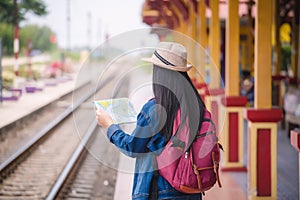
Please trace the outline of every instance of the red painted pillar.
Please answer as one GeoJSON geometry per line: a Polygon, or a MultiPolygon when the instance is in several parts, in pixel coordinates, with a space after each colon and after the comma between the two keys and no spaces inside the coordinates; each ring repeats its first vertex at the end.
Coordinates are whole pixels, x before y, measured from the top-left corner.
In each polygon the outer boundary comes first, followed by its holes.
{"type": "Polygon", "coordinates": [[[206,90],[208,89],[208,85],[205,83],[200,83],[195,79],[192,80],[192,81],[194,85],[197,90],[203,101],[204,103],[205,101],[206,90]]]}
{"type": "MultiPolygon", "coordinates": [[[[299,177],[299,181],[300,179],[300,130],[293,130],[289,133],[291,133],[290,136],[291,145],[298,151],[299,169],[298,175],[299,177]]],[[[300,190],[300,185],[298,182],[299,192],[300,190]]],[[[299,200],[300,198],[300,193],[299,195],[299,200]]]]}
{"type": "Polygon", "coordinates": [[[282,109],[256,109],[254,108],[245,110],[245,117],[248,121],[248,186],[249,190],[248,194],[250,199],[277,199],[277,156],[275,152],[277,151],[277,123],[282,117],[282,109]]]}
{"type": "Polygon", "coordinates": [[[223,124],[223,119],[220,111],[220,107],[221,99],[224,95],[225,92],[223,88],[212,89],[206,88],[205,95],[205,102],[207,109],[211,112],[212,118],[216,126],[217,132],[217,133],[221,133],[218,131],[222,128],[220,126],[224,125],[223,124]]]}
{"type": "Polygon", "coordinates": [[[221,137],[221,142],[225,150],[223,154],[222,167],[222,171],[247,171],[246,167],[245,167],[243,162],[244,154],[244,124],[243,111],[244,107],[247,103],[247,98],[239,96],[231,96],[222,98],[222,102],[223,110],[225,110],[225,115],[224,128],[220,130],[222,132],[221,137]]]}

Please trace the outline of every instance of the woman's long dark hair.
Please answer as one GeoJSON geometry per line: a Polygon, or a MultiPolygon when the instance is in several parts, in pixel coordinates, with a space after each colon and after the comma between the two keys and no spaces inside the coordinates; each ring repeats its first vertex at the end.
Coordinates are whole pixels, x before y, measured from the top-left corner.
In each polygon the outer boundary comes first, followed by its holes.
{"type": "Polygon", "coordinates": [[[186,72],[179,72],[170,70],[154,65],[153,68],[153,90],[156,101],[156,103],[164,107],[167,115],[165,123],[162,128],[161,133],[163,134],[167,141],[171,138],[173,131],[173,124],[179,108],[181,112],[181,116],[180,123],[185,123],[187,118],[191,134],[195,135],[201,127],[202,122],[204,117],[205,105],[202,100],[198,92],[192,83],[189,76],[186,72]]]}

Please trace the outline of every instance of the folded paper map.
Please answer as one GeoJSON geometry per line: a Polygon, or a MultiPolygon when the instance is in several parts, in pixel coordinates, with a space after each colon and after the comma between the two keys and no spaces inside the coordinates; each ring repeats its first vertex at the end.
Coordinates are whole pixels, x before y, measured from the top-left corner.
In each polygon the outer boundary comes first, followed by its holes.
{"type": "Polygon", "coordinates": [[[109,113],[111,116],[114,122],[115,123],[119,124],[130,123],[135,123],[137,119],[137,114],[132,104],[128,98],[118,98],[114,99],[110,99],[104,100],[94,101],[94,104],[97,109],[102,109],[109,113]]]}

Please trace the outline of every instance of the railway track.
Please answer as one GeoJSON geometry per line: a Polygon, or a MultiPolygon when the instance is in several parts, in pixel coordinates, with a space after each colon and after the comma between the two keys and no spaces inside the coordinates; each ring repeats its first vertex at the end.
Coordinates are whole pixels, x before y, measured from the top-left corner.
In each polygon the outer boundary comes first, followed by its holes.
{"type": "MultiPolygon", "coordinates": [[[[84,95],[80,95],[81,97],[74,105],[68,106],[65,110],[43,129],[29,142],[10,157],[0,164],[0,199],[54,199],[60,196],[71,197],[74,192],[78,195],[79,191],[83,191],[82,188],[93,187],[92,183],[82,186],[75,190],[68,190],[70,183],[74,186],[78,185],[78,180],[76,184],[71,180],[76,174],[84,160],[88,163],[92,162],[94,174],[99,170],[99,160],[93,160],[93,156],[88,154],[87,148],[98,148],[96,136],[99,131],[95,132],[97,125],[94,115],[91,115],[91,98],[96,91],[92,89],[84,95]],[[81,127],[75,126],[70,126],[76,117],[76,123],[81,123],[81,127]],[[90,159],[87,155],[92,156],[90,159]]],[[[102,98],[109,98],[103,94],[109,94],[118,76],[111,76],[106,78],[100,89],[102,98]]],[[[117,94],[122,90],[127,87],[124,87],[114,92],[117,94]]],[[[115,162],[117,163],[118,159],[116,155],[115,162]]],[[[94,182],[97,181],[96,176],[94,182]]]]}
{"type": "MultiPolygon", "coordinates": [[[[43,131],[41,130],[55,118],[65,111],[66,107],[72,104],[72,92],[69,92],[60,98],[48,104],[43,107],[36,110],[29,115],[22,118],[0,129],[0,165],[19,150],[23,146],[27,143],[34,137],[36,137],[37,133],[43,131]]],[[[75,89],[78,91],[83,91],[90,87],[88,83],[87,83],[75,89]]]]}
{"type": "Polygon", "coordinates": [[[116,168],[117,168],[119,157],[119,153],[115,147],[109,144],[102,135],[104,131],[103,129],[95,128],[91,124],[90,131],[91,136],[89,141],[85,140],[87,148],[78,147],[78,148],[74,153],[68,164],[59,178],[57,179],[56,183],[52,188],[47,197],[47,199],[92,199],[111,200],[114,194],[114,186],[117,174],[116,168]],[[103,157],[103,155],[110,155],[106,161],[110,163],[111,166],[105,166],[98,157],[103,157]],[[98,190],[102,187],[105,189],[98,190]]]}
{"type": "MultiPolygon", "coordinates": [[[[3,172],[8,164],[22,154],[22,152],[35,143],[45,135],[47,134],[47,132],[61,121],[69,114],[72,109],[70,105],[72,105],[72,91],[58,100],[51,103],[18,121],[9,126],[9,128],[4,127],[1,131],[1,137],[3,141],[1,141],[0,154],[0,171],[3,172]],[[30,131],[28,128],[25,127],[30,127],[30,131]],[[15,145],[8,145],[13,144],[15,145]]],[[[92,85],[88,83],[76,89],[76,90],[81,92],[85,90],[92,85]]]]}

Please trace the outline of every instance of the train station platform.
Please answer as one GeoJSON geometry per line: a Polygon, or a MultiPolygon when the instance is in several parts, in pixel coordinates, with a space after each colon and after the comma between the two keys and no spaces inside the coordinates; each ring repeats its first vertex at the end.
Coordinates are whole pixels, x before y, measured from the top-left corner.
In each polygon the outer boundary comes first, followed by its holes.
{"type": "MultiPolygon", "coordinates": [[[[298,153],[293,148],[290,143],[290,140],[286,133],[286,130],[282,130],[278,125],[277,140],[277,152],[272,152],[277,155],[277,200],[293,200],[298,199],[299,192],[298,187],[299,180],[298,179],[298,153]]],[[[236,199],[241,200],[248,199],[248,188],[247,184],[248,176],[248,172],[235,172],[229,171],[223,172],[220,169],[220,177],[222,185],[222,189],[216,185],[206,193],[203,199],[207,200],[222,199],[227,200],[236,199]]],[[[131,199],[132,186],[133,182],[134,159],[126,157],[125,155],[121,154],[120,158],[117,178],[115,190],[114,200],[131,199]]],[[[137,111],[139,111],[144,103],[152,96],[150,86],[151,78],[149,74],[141,72],[140,76],[135,76],[135,78],[131,80],[130,91],[134,91],[128,95],[137,111]],[[144,86],[136,90],[137,85],[141,85],[142,82],[144,86]]],[[[247,122],[245,119],[244,132],[244,163],[247,167],[248,159],[247,129],[247,122]]],[[[134,127],[127,127],[126,131],[130,132],[134,127]]]]}
{"type": "MultiPolygon", "coordinates": [[[[54,86],[45,86],[42,91],[38,91],[34,93],[28,93],[24,92],[18,101],[5,101],[0,104],[0,129],[20,119],[59,98],[71,92],[74,88],[75,75],[72,75],[72,80],[62,81],[54,86]]],[[[293,149],[287,136],[286,131],[279,128],[277,135],[277,152],[272,152],[277,155],[278,186],[277,187],[278,192],[277,199],[291,200],[298,199],[299,192],[298,187],[299,182],[298,177],[298,153],[293,149]]],[[[220,177],[221,178],[222,188],[218,188],[217,185],[207,192],[203,199],[219,199],[220,197],[225,200],[234,198],[240,200],[247,199],[248,192],[247,189],[247,172],[221,172],[220,177]]],[[[115,200],[131,199],[132,184],[133,180],[134,159],[128,158],[121,154],[120,158],[114,196],[115,200]]],[[[135,74],[135,78],[131,80],[129,88],[129,97],[132,101],[137,111],[139,111],[143,105],[152,96],[151,81],[151,75],[143,72],[139,75],[135,74]]],[[[245,124],[244,131],[245,166],[247,166],[247,128],[247,124],[245,124]]],[[[128,126],[127,130],[134,128],[132,127],[128,126]]]]}
{"type": "Polygon", "coordinates": [[[39,90],[32,92],[27,92],[24,86],[17,89],[22,90],[21,96],[16,100],[6,100],[0,103],[0,129],[16,121],[21,119],[26,116],[34,112],[69,93],[73,91],[75,83],[75,74],[68,74],[67,76],[63,76],[55,79],[47,80],[49,82],[42,82],[42,84],[39,84],[39,90]],[[52,84],[46,84],[50,82],[52,84]]]}
{"type": "MultiPolygon", "coordinates": [[[[289,138],[286,135],[286,130],[279,130],[277,139],[278,143],[277,154],[278,158],[277,167],[278,172],[277,176],[277,200],[293,200],[298,199],[299,192],[298,187],[299,180],[298,179],[298,154],[293,148],[290,144],[289,138]]],[[[222,188],[220,188],[216,185],[206,193],[203,197],[204,200],[213,200],[218,199],[231,200],[233,199],[244,200],[248,199],[247,179],[248,173],[246,172],[222,172],[220,169],[220,177],[222,185],[222,188]]],[[[125,156],[122,154],[120,158],[119,169],[123,169],[118,171],[117,181],[115,189],[115,193],[114,200],[130,199],[132,190],[133,176],[134,160],[125,156]]]]}

